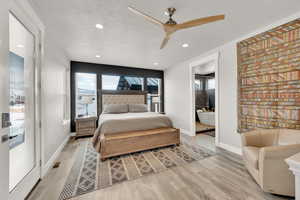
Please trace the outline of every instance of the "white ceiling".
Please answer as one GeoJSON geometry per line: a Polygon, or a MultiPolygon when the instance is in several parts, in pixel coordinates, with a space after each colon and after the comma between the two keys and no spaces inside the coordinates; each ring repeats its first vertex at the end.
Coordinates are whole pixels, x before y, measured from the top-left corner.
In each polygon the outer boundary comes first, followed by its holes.
{"type": "Polygon", "coordinates": [[[47,28],[47,36],[61,45],[71,60],[146,68],[159,69],[170,67],[175,64],[184,61],[239,37],[294,13],[300,10],[300,0],[222,0],[159,0],[155,1],[145,0],[30,0],[41,17],[47,28]],[[162,50],[159,49],[161,43],[164,35],[163,31],[158,27],[146,21],[142,18],[130,12],[127,8],[128,5],[135,7],[154,17],[163,21],[167,21],[167,17],[163,13],[165,9],[172,6],[177,9],[174,17],[178,23],[197,18],[219,14],[226,14],[226,21],[221,21],[199,27],[189,29],[175,33],[166,47],[162,50]],[[104,30],[99,30],[94,27],[96,23],[104,24],[104,30]],[[190,48],[184,48],[180,46],[184,43],[190,43],[190,48]],[[102,56],[100,58],[95,58],[96,53],[102,56]],[[159,62],[158,66],[153,65],[154,62],[159,62]]]}
{"type": "Polygon", "coordinates": [[[214,61],[210,61],[210,62],[205,63],[195,67],[193,67],[194,74],[198,74],[202,75],[209,74],[215,72],[215,66],[214,61]]]}

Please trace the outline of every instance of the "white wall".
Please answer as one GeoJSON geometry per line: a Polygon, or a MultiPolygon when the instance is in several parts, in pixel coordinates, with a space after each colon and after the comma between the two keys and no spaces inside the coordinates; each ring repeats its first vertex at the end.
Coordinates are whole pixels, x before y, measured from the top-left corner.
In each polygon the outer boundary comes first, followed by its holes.
{"type": "Polygon", "coordinates": [[[68,68],[70,70],[70,60],[66,55],[64,50],[60,48],[59,44],[55,38],[52,38],[47,29],[47,25],[41,16],[41,14],[32,2],[33,1],[28,1],[33,8],[43,24],[45,26],[43,42],[43,54],[41,70],[41,95],[42,141],[42,177],[50,169],[70,136],[70,120],[65,117],[70,116],[69,101],[66,106],[65,95],[69,93],[69,82],[66,87],[66,82],[68,74],[66,74],[68,68]],[[67,115],[63,112],[68,112],[67,115]]]}
{"type": "Polygon", "coordinates": [[[192,101],[190,95],[190,63],[197,61],[206,56],[219,51],[220,58],[219,56],[219,100],[220,104],[219,109],[219,145],[229,150],[240,153],[240,147],[241,145],[240,136],[237,132],[237,65],[236,46],[237,42],[255,35],[300,17],[300,13],[297,14],[293,15],[255,31],[238,39],[216,48],[199,56],[178,64],[174,66],[170,67],[165,70],[165,110],[174,122],[174,125],[179,128],[183,129],[183,132],[193,135],[190,125],[192,118],[191,114],[192,101]]]}
{"type": "MultiPolygon", "coordinates": [[[[235,43],[230,43],[223,46],[213,52],[220,51],[219,62],[219,99],[220,103],[219,110],[219,122],[220,126],[219,131],[219,142],[239,148],[240,146],[240,136],[236,133],[237,125],[237,114],[236,110],[237,104],[237,75],[236,71],[237,67],[236,56],[236,50],[235,43]]],[[[190,63],[200,60],[203,56],[199,56],[170,68],[165,71],[165,106],[166,112],[173,120],[175,126],[181,128],[184,133],[188,133],[189,135],[193,135],[190,125],[192,118],[190,109],[192,108],[192,100],[190,94],[190,72],[190,63]]]]}
{"type": "Polygon", "coordinates": [[[209,59],[211,60],[204,61],[200,63],[195,64],[193,59],[187,61],[179,64],[165,71],[165,112],[171,117],[173,122],[175,126],[181,129],[181,132],[187,134],[191,136],[195,136],[194,128],[191,127],[192,121],[194,121],[195,116],[190,113],[193,113],[192,109],[195,105],[195,102],[192,101],[191,84],[192,72],[194,75],[196,70],[200,74],[205,72],[210,73],[214,72],[215,70],[216,61],[210,59],[214,58],[209,59]],[[190,68],[191,63],[193,63],[193,69],[190,68]]]}
{"type": "Polygon", "coordinates": [[[219,49],[220,54],[219,61],[219,122],[219,143],[228,145],[239,148],[241,145],[240,134],[237,133],[237,68],[236,45],[235,41],[225,45],[219,49]]]}
{"type": "Polygon", "coordinates": [[[190,123],[192,119],[189,108],[193,107],[192,106],[192,101],[190,97],[189,89],[190,89],[189,61],[178,64],[173,67],[166,70],[164,74],[165,94],[165,111],[172,120],[175,127],[183,129],[181,131],[185,133],[190,134],[190,123]]]}
{"type": "Polygon", "coordinates": [[[65,104],[65,98],[66,90],[65,92],[66,73],[66,69],[70,67],[70,62],[68,58],[55,42],[45,35],[45,50],[44,65],[43,65],[41,78],[42,82],[42,124],[44,147],[44,164],[45,164],[56,156],[55,153],[70,135],[70,126],[69,121],[64,120],[65,104]]]}

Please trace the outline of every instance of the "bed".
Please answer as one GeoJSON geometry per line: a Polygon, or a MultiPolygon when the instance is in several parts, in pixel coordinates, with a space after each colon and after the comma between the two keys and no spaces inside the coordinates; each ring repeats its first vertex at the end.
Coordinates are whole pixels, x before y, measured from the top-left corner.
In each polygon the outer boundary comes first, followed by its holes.
{"type": "Polygon", "coordinates": [[[111,157],[136,152],[161,147],[172,145],[180,145],[180,130],[173,127],[172,122],[168,116],[162,114],[150,112],[144,112],[144,110],[135,110],[132,108],[138,108],[145,104],[146,100],[146,96],[144,93],[140,94],[128,94],[106,93],[102,95],[102,108],[112,105],[117,105],[113,107],[119,107],[122,111],[110,113],[103,112],[99,117],[98,126],[93,137],[93,145],[97,152],[101,153],[101,161],[111,157]],[[126,112],[126,105],[129,107],[128,112],[126,112]]]}
{"type": "Polygon", "coordinates": [[[211,126],[215,127],[215,112],[204,112],[200,110],[197,110],[197,114],[200,121],[200,123],[211,126]]]}

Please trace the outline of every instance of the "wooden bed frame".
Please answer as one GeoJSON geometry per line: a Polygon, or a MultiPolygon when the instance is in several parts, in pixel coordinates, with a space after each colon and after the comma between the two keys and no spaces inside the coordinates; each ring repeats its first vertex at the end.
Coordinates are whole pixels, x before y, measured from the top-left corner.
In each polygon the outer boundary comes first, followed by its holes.
{"type": "MultiPolygon", "coordinates": [[[[170,127],[168,128],[161,128],[148,130],[138,131],[124,132],[113,134],[107,134],[109,135],[102,134],[100,139],[101,147],[100,146],[101,161],[111,157],[136,152],[147,150],[155,148],[173,145],[180,145],[180,130],[175,128],[170,127]]],[[[109,104],[144,104],[146,101],[146,93],[135,93],[131,94],[117,93],[115,92],[111,93],[105,92],[107,93],[102,94],[102,106],[109,104]],[[127,95],[125,96],[119,96],[121,95],[127,95]]]]}
{"type": "Polygon", "coordinates": [[[161,147],[173,145],[180,145],[180,133],[179,129],[171,128],[162,128],[160,129],[156,129],[141,131],[127,132],[104,136],[101,139],[101,161],[111,157],[131,153],[161,147]]]}

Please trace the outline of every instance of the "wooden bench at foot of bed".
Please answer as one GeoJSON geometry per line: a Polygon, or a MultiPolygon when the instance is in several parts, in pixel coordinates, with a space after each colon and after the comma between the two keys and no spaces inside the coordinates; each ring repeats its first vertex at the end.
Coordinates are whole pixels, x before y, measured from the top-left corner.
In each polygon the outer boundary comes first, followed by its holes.
{"type": "Polygon", "coordinates": [[[131,153],[161,147],[173,145],[180,145],[180,133],[179,129],[171,128],[160,128],[158,129],[147,130],[141,131],[125,132],[121,133],[111,134],[104,135],[101,139],[101,150],[100,152],[101,156],[101,160],[104,160],[110,157],[131,153]]]}

